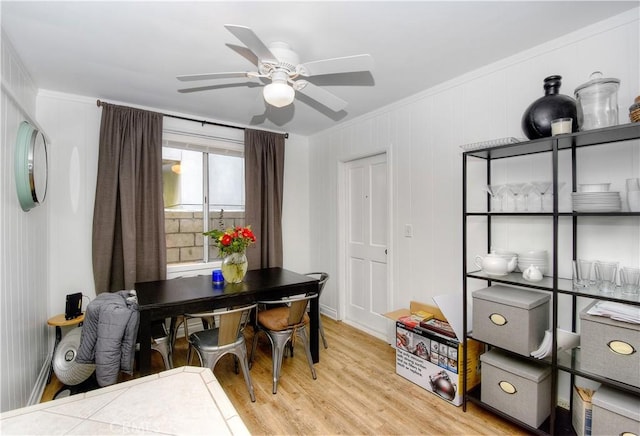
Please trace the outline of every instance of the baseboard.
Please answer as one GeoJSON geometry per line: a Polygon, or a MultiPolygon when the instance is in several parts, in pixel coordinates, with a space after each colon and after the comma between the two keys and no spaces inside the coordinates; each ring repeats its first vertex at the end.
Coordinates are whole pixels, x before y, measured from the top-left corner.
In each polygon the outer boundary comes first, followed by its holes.
{"type": "Polygon", "coordinates": [[[47,385],[53,355],[51,352],[47,357],[43,366],[40,371],[39,375],[33,388],[26,406],[34,405],[40,403],[42,396],[47,385]]]}
{"type": "Polygon", "coordinates": [[[384,334],[379,333],[372,330],[361,324],[350,321],[345,319],[343,322],[348,325],[364,332],[372,336],[382,340],[386,342],[388,342],[388,341],[384,334]]]}
{"type": "Polygon", "coordinates": [[[329,308],[321,304],[320,307],[320,312],[321,314],[329,317],[334,320],[337,320],[337,311],[329,308]]]}

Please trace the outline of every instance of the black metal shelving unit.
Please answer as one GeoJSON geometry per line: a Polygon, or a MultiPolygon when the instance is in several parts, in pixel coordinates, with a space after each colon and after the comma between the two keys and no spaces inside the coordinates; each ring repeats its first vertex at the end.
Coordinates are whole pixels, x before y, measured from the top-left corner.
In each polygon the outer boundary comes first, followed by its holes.
{"type": "MultiPolygon", "coordinates": [[[[582,370],[580,363],[580,350],[573,350],[569,357],[557,353],[557,339],[555,334],[558,323],[558,294],[566,294],[572,296],[572,327],[575,332],[578,314],[576,308],[578,297],[613,301],[640,306],[640,297],[603,296],[595,292],[577,292],[573,290],[571,277],[565,278],[558,277],[558,231],[560,219],[570,219],[572,224],[572,252],[574,261],[577,255],[578,233],[578,223],[581,217],[640,217],[640,212],[559,212],[558,207],[558,151],[567,150],[571,153],[572,181],[572,192],[576,192],[577,180],[576,155],[581,147],[607,144],[640,139],[640,123],[635,123],[511,144],[463,153],[463,266],[463,313],[464,343],[473,338],[467,325],[468,279],[486,280],[489,287],[493,282],[550,292],[552,299],[552,312],[553,352],[551,358],[542,361],[551,366],[551,412],[549,418],[538,428],[531,427],[482,402],[480,398],[480,385],[467,393],[467,378],[463,378],[462,392],[465,392],[462,410],[466,410],[467,402],[471,402],[521,426],[530,433],[543,435],[574,434],[571,423],[571,412],[557,406],[558,378],[559,371],[570,373],[572,386],[577,375],[640,397],[640,388],[622,383],[582,370]],[[480,271],[467,271],[468,217],[486,217],[487,237],[487,248],[491,247],[491,237],[492,219],[496,217],[547,217],[552,221],[553,236],[550,277],[545,276],[542,281],[535,283],[525,281],[519,273],[500,277],[492,277],[480,271]],[[531,155],[541,153],[551,153],[553,184],[553,212],[491,212],[491,198],[487,196],[487,212],[469,211],[467,207],[468,159],[473,158],[486,161],[487,184],[491,184],[491,163],[496,160],[531,155]]],[[[467,347],[463,351],[463,374],[467,375],[467,347]]],[[[489,346],[499,348],[499,344],[485,344],[489,346]]]]}

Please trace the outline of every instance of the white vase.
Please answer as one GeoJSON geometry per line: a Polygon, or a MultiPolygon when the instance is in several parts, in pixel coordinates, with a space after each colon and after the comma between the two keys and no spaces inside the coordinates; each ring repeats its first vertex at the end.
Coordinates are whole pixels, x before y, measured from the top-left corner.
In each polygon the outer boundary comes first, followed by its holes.
{"type": "Polygon", "coordinates": [[[221,266],[222,274],[226,282],[231,283],[240,283],[246,274],[248,267],[248,261],[244,252],[240,253],[232,253],[224,257],[221,266]]]}

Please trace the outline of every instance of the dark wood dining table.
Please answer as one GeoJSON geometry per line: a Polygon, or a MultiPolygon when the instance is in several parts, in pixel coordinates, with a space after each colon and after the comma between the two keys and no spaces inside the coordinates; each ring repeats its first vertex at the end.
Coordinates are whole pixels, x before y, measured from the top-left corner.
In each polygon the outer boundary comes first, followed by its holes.
{"type": "MultiPolygon", "coordinates": [[[[266,268],[248,271],[242,283],[225,283],[221,285],[214,285],[211,275],[178,278],[135,283],[135,289],[137,294],[140,317],[138,340],[140,344],[139,369],[142,375],[150,374],[151,354],[151,328],[152,322],[189,313],[194,313],[251,303],[263,300],[271,300],[299,294],[318,291],[318,279],[281,268],[266,268]]],[[[310,305],[310,343],[312,358],[316,364],[319,360],[319,307],[318,298],[313,298],[310,305]]]]}

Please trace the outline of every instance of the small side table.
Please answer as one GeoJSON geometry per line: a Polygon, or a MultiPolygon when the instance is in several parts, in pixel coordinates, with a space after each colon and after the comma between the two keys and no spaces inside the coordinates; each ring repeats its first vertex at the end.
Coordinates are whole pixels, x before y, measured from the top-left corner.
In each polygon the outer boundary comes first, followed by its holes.
{"type": "Polygon", "coordinates": [[[68,320],[65,319],[65,314],[59,314],[52,317],[48,319],[47,324],[55,327],[56,338],[55,341],[50,369],[47,381],[47,384],[49,384],[51,380],[51,375],[53,371],[53,355],[54,357],[58,345],[62,338],[62,327],[66,327],[78,325],[81,325],[84,320],[84,313],[75,318],[68,320]]]}

